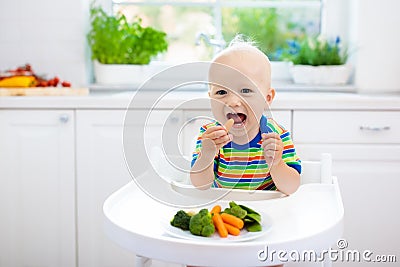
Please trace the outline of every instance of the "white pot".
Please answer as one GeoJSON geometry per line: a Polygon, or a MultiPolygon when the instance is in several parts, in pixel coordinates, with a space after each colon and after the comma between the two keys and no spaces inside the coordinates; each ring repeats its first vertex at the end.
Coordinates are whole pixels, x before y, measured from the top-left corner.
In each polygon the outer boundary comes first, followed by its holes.
{"type": "Polygon", "coordinates": [[[156,74],[168,67],[166,63],[157,61],[153,61],[147,65],[121,64],[102,64],[97,61],[94,61],[94,70],[95,80],[97,84],[108,85],[139,85],[156,74]]]}
{"type": "Polygon", "coordinates": [[[347,64],[343,65],[327,65],[321,66],[299,65],[291,65],[290,70],[294,83],[302,84],[319,85],[343,85],[347,84],[351,74],[352,69],[350,65],[347,64]]]}
{"type": "Polygon", "coordinates": [[[287,81],[291,79],[291,75],[289,71],[290,66],[290,62],[282,61],[271,61],[271,79],[274,81],[287,81]]]}

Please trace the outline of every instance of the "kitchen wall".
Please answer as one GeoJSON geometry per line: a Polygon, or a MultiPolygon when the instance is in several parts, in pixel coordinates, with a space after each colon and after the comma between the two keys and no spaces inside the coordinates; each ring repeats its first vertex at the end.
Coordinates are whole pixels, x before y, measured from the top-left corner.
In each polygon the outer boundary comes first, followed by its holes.
{"type": "Polygon", "coordinates": [[[387,92],[400,92],[400,77],[399,73],[400,67],[400,49],[397,47],[400,42],[400,33],[399,29],[400,21],[398,10],[400,10],[400,1],[396,0],[383,0],[379,1],[371,0],[351,0],[351,5],[350,30],[349,35],[354,46],[354,57],[353,61],[356,68],[355,75],[355,83],[360,92],[366,93],[387,92]]]}
{"type": "MultiPolygon", "coordinates": [[[[91,80],[91,69],[88,49],[85,35],[90,27],[88,19],[90,0],[60,0],[56,1],[46,0],[19,0],[9,1],[1,0],[0,5],[0,70],[15,67],[29,62],[38,73],[46,73],[50,76],[58,75],[62,79],[71,81],[74,86],[87,85],[91,80]]],[[[398,12],[400,8],[400,0],[384,0],[380,1],[370,0],[323,0],[328,7],[327,20],[323,27],[323,31],[331,35],[339,35],[350,42],[350,49],[352,53],[350,60],[356,69],[354,82],[361,92],[400,92],[400,76],[397,72],[400,68],[400,50],[396,46],[400,41],[400,35],[397,28],[400,23],[398,12]]],[[[108,10],[110,5],[108,0],[99,0],[108,10]]]]}
{"type": "Polygon", "coordinates": [[[55,74],[62,80],[66,80],[71,81],[73,86],[81,86],[87,84],[89,75],[87,55],[88,53],[85,43],[85,33],[87,32],[89,24],[87,20],[89,5],[90,2],[85,0],[60,0],[56,1],[48,0],[16,0],[10,1],[0,0],[0,70],[17,67],[29,62],[38,74],[42,73],[47,74],[52,78],[55,74]]]}

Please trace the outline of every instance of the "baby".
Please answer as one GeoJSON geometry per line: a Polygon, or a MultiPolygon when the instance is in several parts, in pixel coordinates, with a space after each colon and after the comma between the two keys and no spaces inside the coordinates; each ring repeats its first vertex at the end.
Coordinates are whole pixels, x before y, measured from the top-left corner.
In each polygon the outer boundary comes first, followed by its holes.
{"type": "Polygon", "coordinates": [[[272,119],[264,116],[263,112],[268,109],[274,98],[276,92],[271,86],[271,66],[268,57],[253,45],[245,42],[235,42],[216,56],[212,62],[209,73],[210,88],[208,93],[210,98],[212,111],[216,121],[201,127],[195,151],[193,157],[190,178],[193,185],[201,189],[206,189],[211,187],[248,189],[253,190],[277,190],[288,195],[294,193],[299,186],[300,181],[301,163],[297,155],[289,132],[272,119]],[[232,124],[233,119],[233,126],[229,129],[230,125],[226,127],[222,124],[232,124]]]}

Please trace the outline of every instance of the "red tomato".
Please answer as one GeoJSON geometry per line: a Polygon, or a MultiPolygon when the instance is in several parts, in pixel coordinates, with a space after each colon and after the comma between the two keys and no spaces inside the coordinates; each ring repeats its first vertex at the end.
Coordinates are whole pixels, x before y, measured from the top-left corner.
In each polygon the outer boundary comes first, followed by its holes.
{"type": "Polygon", "coordinates": [[[54,87],[55,85],[54,79],[51,79],[47,81],[48,86],[50,87],[54,87]]]}
{"type": "Polygon", "coordinates": [[[57,76],[53,78],[54,84],[54,86],[57,86],[59,82],[59,78],[57,76]]]}
{"type": "Polygon", "coordinates": [[[39,82],[38,86],[41,87],[47,87],[48,86],[48,82],[43,80],[39,82]]]}
{"type": "Polygon", "coordinates": [[[66,81],[64,81],[60,84],[64,87],[71,87],[71,83],[66,81]]]}

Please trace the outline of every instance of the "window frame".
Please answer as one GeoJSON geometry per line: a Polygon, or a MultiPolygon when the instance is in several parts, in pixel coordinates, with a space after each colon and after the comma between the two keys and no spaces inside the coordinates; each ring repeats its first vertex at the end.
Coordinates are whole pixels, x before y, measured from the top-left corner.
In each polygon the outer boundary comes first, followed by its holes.
{"type": "Polygon", "coordinates": [[[326,9],[328,0],[320,0],[316,1],[304,0],[298,0],[292,1],[288,0],[276,1],[267,0],[263,1],[245,0],[238,1],[216,0],[206,0],[197,2],[189,1],[171,1],[152,0],[148,1],[144,0],[121,1],[111,0],[111,4],[110,9],[113,10],[115,5],[127,5],[150,6],[161,6],[165,5],[195,7],[211,7],[213,10],[214,25],[216,30],[214,39],[219,40],[223,40],[222,27],[222,9],[227,7],[258,8],[297,8],[301,7],[308,8],[320,8],[320,34],[325,34],[326,29],[327,13],[326,9]]]}

